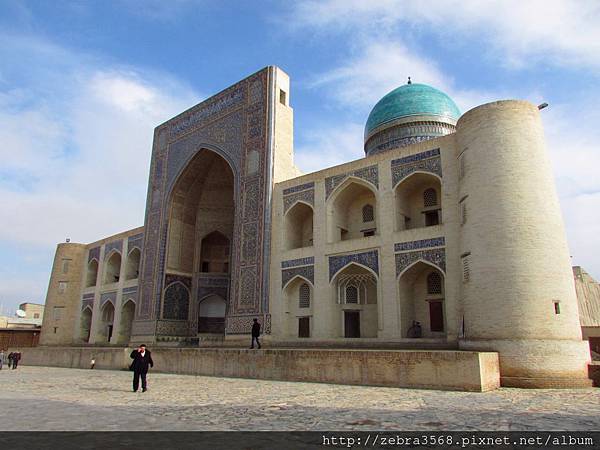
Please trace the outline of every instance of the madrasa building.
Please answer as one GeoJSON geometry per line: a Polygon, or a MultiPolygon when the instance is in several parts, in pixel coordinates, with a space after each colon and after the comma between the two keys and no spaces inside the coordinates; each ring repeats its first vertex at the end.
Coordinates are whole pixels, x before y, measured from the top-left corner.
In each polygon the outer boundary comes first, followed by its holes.
{"type": "Polygon", "coordinates": [[[248,345],[253,318],[259,319],[267,346],[441,349],[497,351],[503,385],[568,387],[587,385],[588,346],[582,338],[568,247],[538,107],[520,99],[483,104],[461,115],[453,100],[434,87],[410,82],[388,93],[371,109],[364,131],[364,158],[304,175],[293,163],[293,115],[289,76],[271,65],[158,126],[154,133],[144,226],[86,244],[58,243],[48,290],[41,345],[126,345],[142,342],[156,346],[248,345]]]}

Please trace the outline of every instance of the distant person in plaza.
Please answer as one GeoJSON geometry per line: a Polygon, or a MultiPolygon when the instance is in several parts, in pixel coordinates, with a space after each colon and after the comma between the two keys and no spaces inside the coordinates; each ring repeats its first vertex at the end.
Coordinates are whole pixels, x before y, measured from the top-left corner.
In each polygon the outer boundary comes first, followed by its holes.
{"type": "Polygon", "coordinates": [[[18,351],[12,353],[13,357],[12,358],[12,368],[13,370],[16,369],[21,358],[21,353],[18,351]]]}
{"type": "Polygon", "coordinates": [[[147,392],[147,382],[146,377],[149,367],[153,367],[153,362],[150,351],[146,349],[146,345],[142,344],[136,350],[132,351],[130,357],[134,360],[130,366],[130,370],[134,371],[133,380],[133,392],[137,392],[139,387],[139,381],[141,376],[142,388],[142,392],[147,392]]]}
{"type": "Polygon", "coordinates": [[[261,326],[257,319],[255,318],[254,318],[251,332],[252,336],[251,349],[255,348],[254,347],[254,343],[256,340],[256,343],[259,349],[261,348],[261,345],[259,341],[260,331],[261,326]]]}
{"type": "Polygon", "coordinates": [[[95,365],[95,359],[93,356],[90,362],[90,369],[94,369],[95,365]]]}
{"type": "Polygon", "coordinates": [[[4,351],[2,350],[0,350],[0,370],[2,369],[4,361],[5,355],[4,356],[4,351]]]}
{"type": "Polygon", "coordinates": [[[8,355],[7,360],[8,358],[8,367],[10,370],[12,366],[13,356],[13,352],[10,352],[8,355]]]}

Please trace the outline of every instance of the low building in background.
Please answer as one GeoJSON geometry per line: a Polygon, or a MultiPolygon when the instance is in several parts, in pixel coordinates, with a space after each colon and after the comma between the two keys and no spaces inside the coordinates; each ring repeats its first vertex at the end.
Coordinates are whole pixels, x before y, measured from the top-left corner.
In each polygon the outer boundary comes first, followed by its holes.
{"type": "Polygon", "coordinates": [[[21,303],[19,306],[19,315],[11,316],[0,316],[0,349],[5,350],[9,348],[30,347],[37,346],[40,334],[44,311],[44,305],[33,303],[21,303]]]}

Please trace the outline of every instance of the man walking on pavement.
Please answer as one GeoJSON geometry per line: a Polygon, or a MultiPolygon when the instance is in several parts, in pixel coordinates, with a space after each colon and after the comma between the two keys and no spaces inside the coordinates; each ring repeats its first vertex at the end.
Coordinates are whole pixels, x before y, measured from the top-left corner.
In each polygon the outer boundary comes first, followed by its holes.
{"type": "Polygon", "coordinates": [[[260,331],[261,326],[257,319],[255,318],[254,318],[251,332],[252,336],[251,349],[255,348],[254,347],[254,344],[255,340],[259,350],[261,347],[261,345],[259,341],[260,331]]]}
{"type": "Polygon", "coordinates": [[[136,350],[132,351],[130,357],[134,360],[130,366],[130,370],[134,371],[133,382],[133,392],[137,392],[139,387],[139,381],[141,376],[142,388],[142,392],[147,392],[147,382],[146,377],[149,367],[153,367],[153,362],[150,351],[146,350],[146,346],[142,343],[136,350]]]}

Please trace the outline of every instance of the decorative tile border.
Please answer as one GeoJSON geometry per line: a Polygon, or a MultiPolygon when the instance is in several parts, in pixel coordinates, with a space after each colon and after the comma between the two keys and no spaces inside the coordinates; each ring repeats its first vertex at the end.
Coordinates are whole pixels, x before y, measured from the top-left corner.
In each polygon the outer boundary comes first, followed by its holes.
{"type": "Polygon", "coordinates": [[[98,246],[99,247],[95,247],[89,250],[88,257],[88,264],[92,259],[96,259],[99,263],[100,257],[100,247],[98,246]]]}
{"type": "Polygon", "coordinates": [[[418,171],[430,172],[439,176],[442,177],[442,170],[440,153],[440,149],[439,148],[396,159],[391,161],[392,185],[394,187],[401,181],[413,172],[418,171]]]}
{"type": "Polygon", "coordinates": [[[328,260],[329,262],[329,281],[344,267],[353,262],[363,265],[373,270],[379,276],[379,268],[378,251],[376,250],[359,253],[334,256],[329,256],[328,260]]]}
{"type": "Polygon", "coordinates": [[[284,196],[302,191],[310,189],[314,189],[315,184],[314,182],[311,182],[288,188],[283,190],[283,194],[284,196]]]}
{"type": "Polygon", "coordinates": [[[354,171],[329,177],[325,179],[325,199],[327,200],[333,191],[348,177],[353,176],[364,180],[374,185],[378,190],[379,186],[378,168],[377,164],[363,168],[354,171]]]}
{"type": "Polygon", "coordinates": [[[109,256],[112,251],[115,250],[122,254],[123,240],[120,240],[116,241],[110,242],[105,245],[105,258],[109,256]]]}
{"type": "Polygon", "coordinates": [[[413,241],[400,243],[396,243],[394,247],[394,251],[397,252],[407,251],[420,249],[425,248],[437,247],[445,245],[445,237],[439,237],[437,238],[427,239],[423,240],[413,241]]]}
{"type": "Polygon", "coordinates": [[[281,268],[287,268],[301,266],[306,265],[310,265],[314,264],[314,257],[309,257],[297,259],[284,261],[281,262],[281,268]]]}
{"type": "Polygon", "coordinates": [[[314,268],[313,264],[308,266],[297,267],[286,269],[282,269],[282,288],[284,288],[289,281],[295,277],[299,275],[311,282],[312,285],[314,285],[314,268]]]}
{"type": "Polygon", "coordinates": [[[230,281],[229,277],[221,277],[209,276],[202,274],[198,278],[197,301],[201,301],[208,296],[213,295],[219,296],[227,302],[229,298],[229,287],[230,281]]]}

